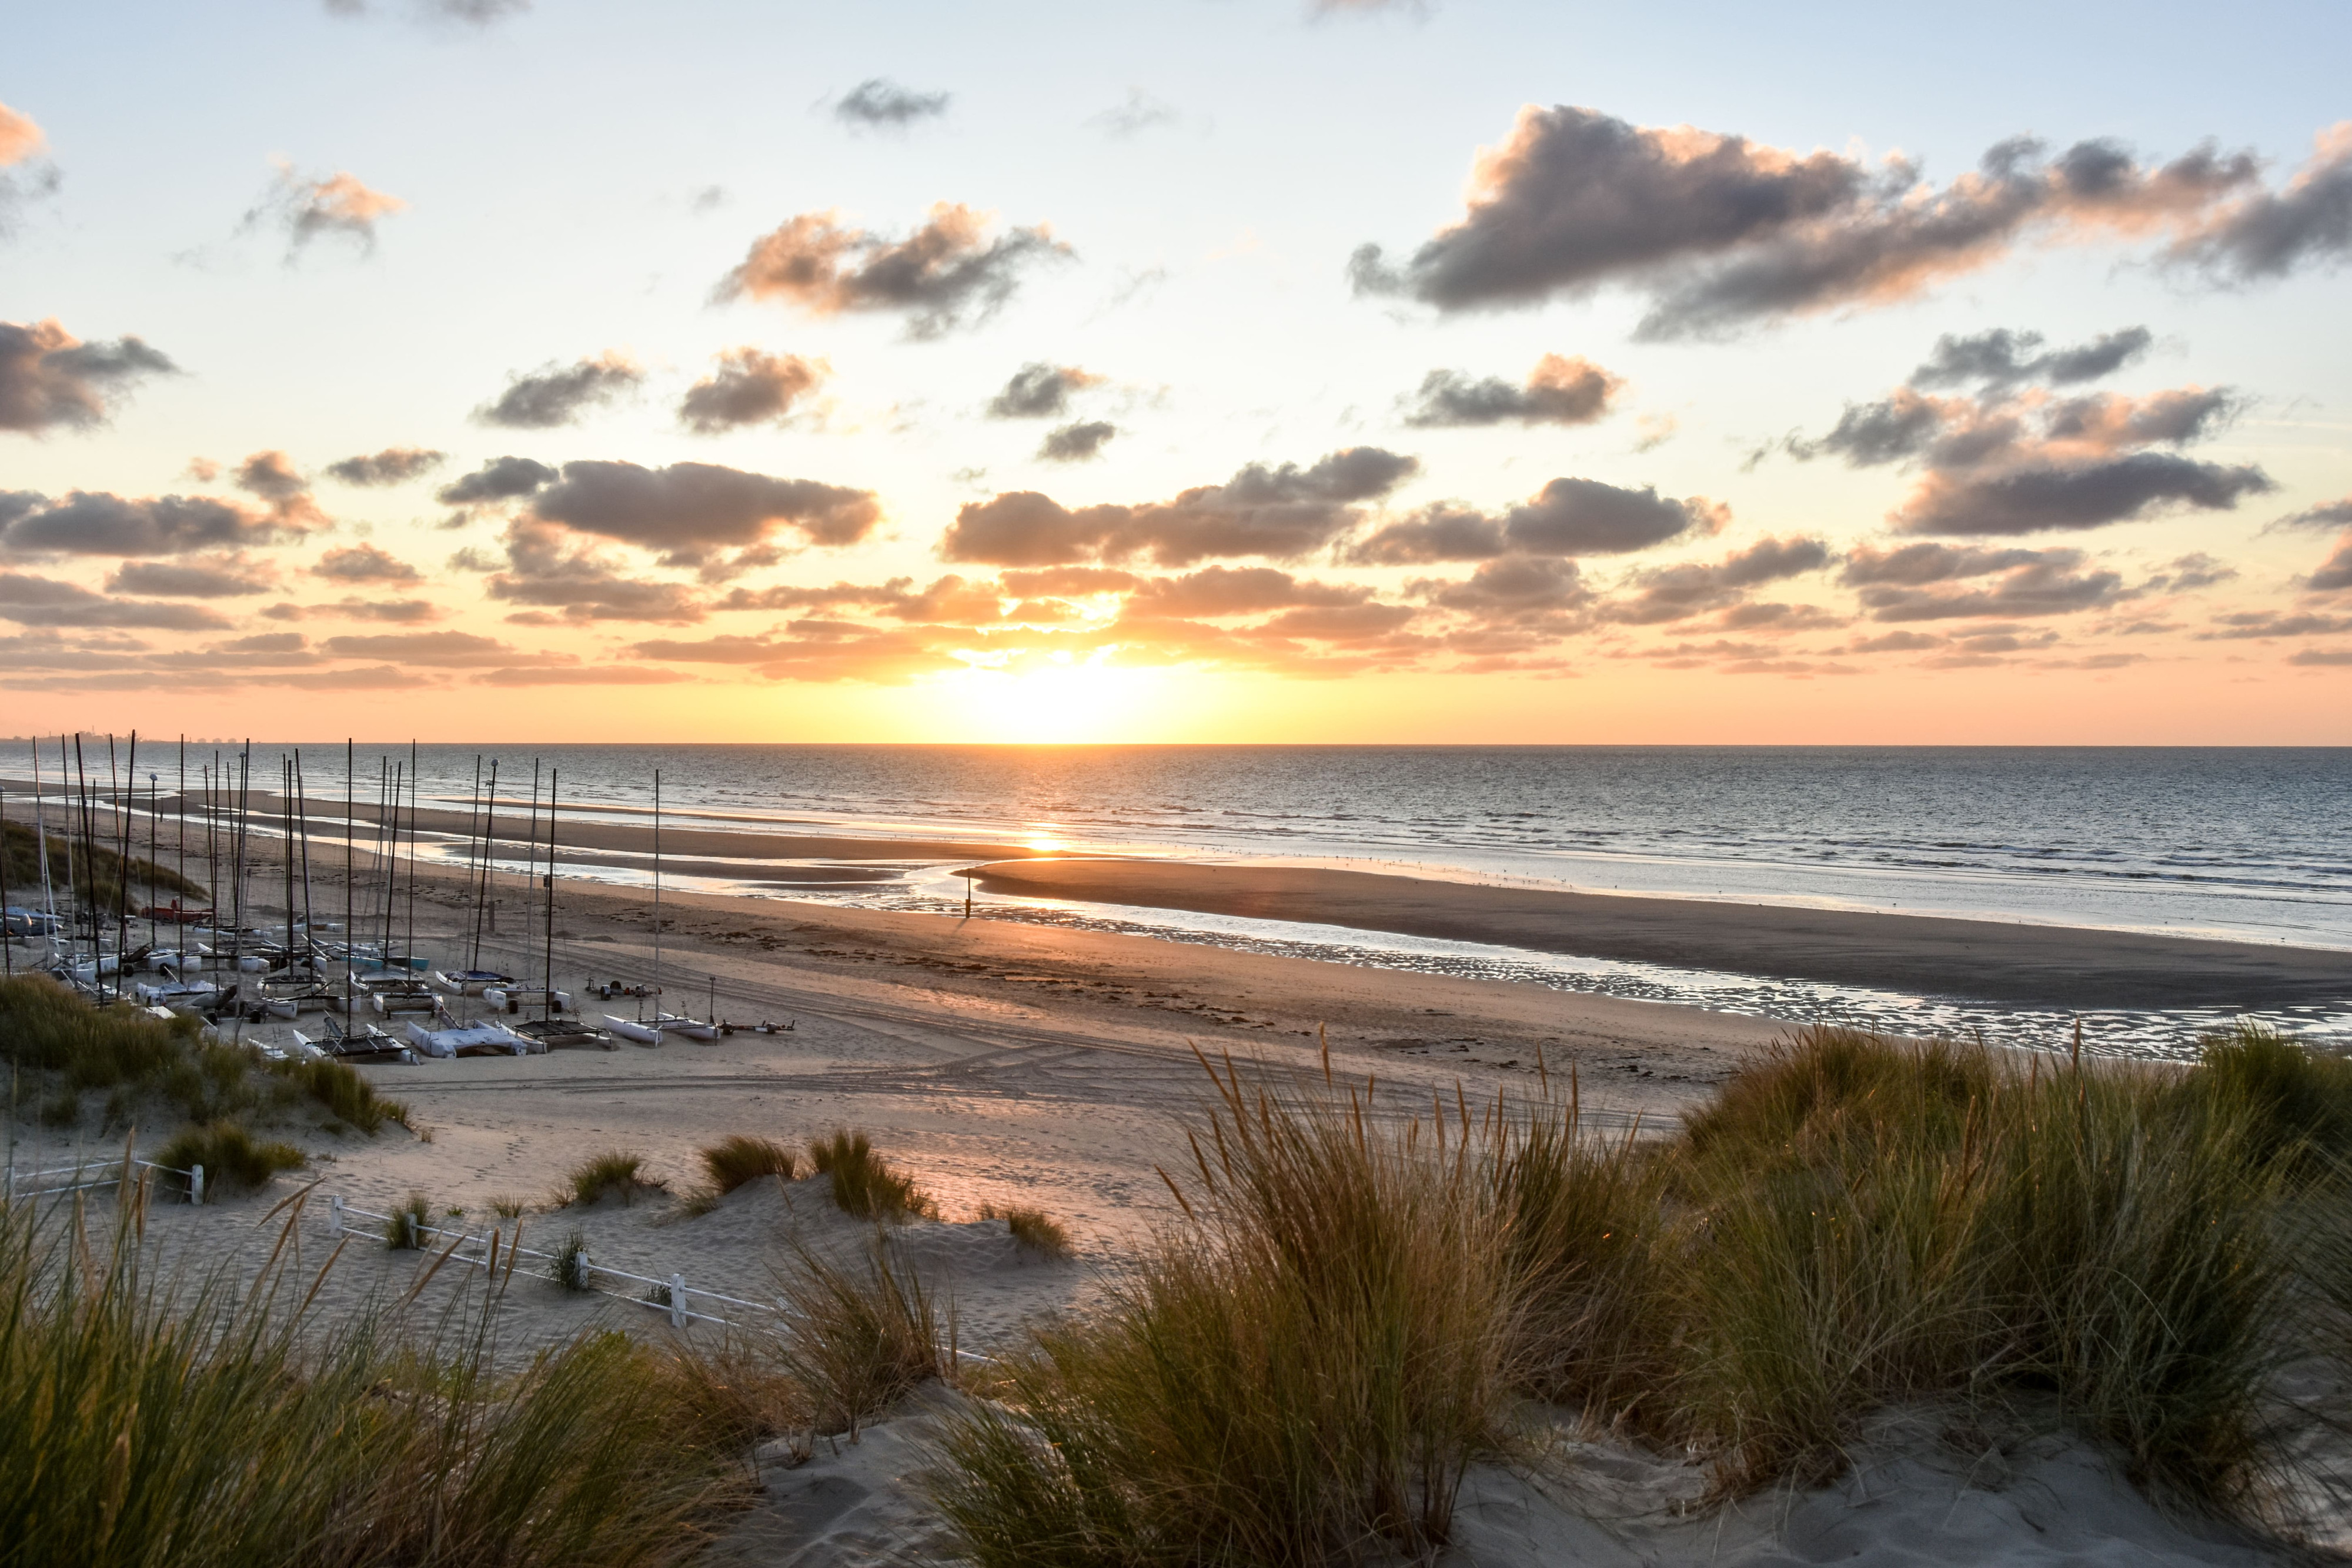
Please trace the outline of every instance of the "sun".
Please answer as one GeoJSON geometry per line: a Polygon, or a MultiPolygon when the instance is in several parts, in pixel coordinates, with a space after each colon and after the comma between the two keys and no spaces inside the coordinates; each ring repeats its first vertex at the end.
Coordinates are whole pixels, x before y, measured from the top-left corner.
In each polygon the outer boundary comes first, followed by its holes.
{"type": "Polygon", "coordinates": [[[999,665],[975,666],[940,677],[934,685],[942,727],[956,739],[1015,744],[1077,744],[1150,740],[1166,736],[1178,709],[1192,706],[1171,671],[1118,665],[1099,651],[1089,657],[1061,653],[1029,655],[999,665]]]}

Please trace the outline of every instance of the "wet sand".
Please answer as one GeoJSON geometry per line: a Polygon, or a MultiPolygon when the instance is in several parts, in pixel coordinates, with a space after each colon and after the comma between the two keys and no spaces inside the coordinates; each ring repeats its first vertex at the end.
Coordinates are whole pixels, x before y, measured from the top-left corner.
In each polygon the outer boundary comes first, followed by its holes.
{"type": "Polygon", "coordinates": [[[2352,1001],[2352,953],[2048,925],[1666,898],[1525,890],[1321,868],[1220,865],[1127,859],[1034,859],[981,867],[980,889],[990,894],[1087,901],[1338,926],[1563,954],[2043,1007],[2084,1009],[2257,1009],[2352,1001]]]}

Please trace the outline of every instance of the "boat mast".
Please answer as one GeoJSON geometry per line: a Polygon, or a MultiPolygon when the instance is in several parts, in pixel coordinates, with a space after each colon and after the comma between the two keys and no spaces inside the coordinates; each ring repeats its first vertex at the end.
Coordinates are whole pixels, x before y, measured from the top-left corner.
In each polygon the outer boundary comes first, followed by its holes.
{"type": "MultiPolygon", "coordinates": [[[[662,995],[662,923],[660,907],[661,889],[660,810],[661,801],[660,772],[657,768],[654,774],[654,809],[653,822],[654,884],[653,918],[655,942],[654,992],[657,998],[662,995]]],[[[663,1010],[662,1004],[657,999],[656,1008],[657,1020],[663,1010]]]]}
{"type": "Polygon", "coordinates": [[[552,936],[556,854],[556,786],[559,770],[551,766],[548,792],[548,842],[549,863],[545,878],[545,925],[543,1019],[551,1019],[554,1009],[554,988],[552,985],[552,936]]]}
{"type": "Polygon", "coordinates": [[[345,1019],[352,1017],[352,980],[356,956],[352,946],[355,936],[354,919],[353,852],[355,800],[353,778],[355,763],[355,746],[353,737],[347,737],[346,774],[346,810],[343,831],[345,841],[345,916],[342,945],[345,949],[345,1019]]]}
{"type": "Polygon", "coordinates": [[[34,801],[35,814],[35,834],[42,888],[49,956],[53,963],[56,956],[58,923],[48,853],[40,767],[40,747],[37,736],[32,748],[35,781],[34,801]]]}

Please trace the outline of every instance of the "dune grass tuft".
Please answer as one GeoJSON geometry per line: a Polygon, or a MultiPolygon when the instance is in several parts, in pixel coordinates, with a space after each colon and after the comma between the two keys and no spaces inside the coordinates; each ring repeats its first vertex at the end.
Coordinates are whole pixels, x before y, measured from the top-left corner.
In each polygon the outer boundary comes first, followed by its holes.
{"type": "Polygon", "coordinates": [[[749,1490],[743,1454],[760,1422],[709,1393],[726,1375],[681,1350],[646,1348],[616,1333],[588,1334],[550,1349],[513,1373],[495,1373],[488,1358],[489,1309],[422,1338],[368,1315],[326,1320],[307,1310],[310,1273],[292,1270],[290,1247],[257,1288],[225,1271],[176,1291],[161,1281],[129,1207],[112,1236],[88,1237],[53,1218],[45,1232],[19,1213],[0,1216],[0,1504],[10,1561],[212,1568],[431,1563],[448,1568],[658,1568],[689,1556],[749,1490]]]}
{"type": "Polygon", "coordinates": [[[832,1196],[837,1208],[856,1218],[894,1223],[915,1218],[936,1218],[940,1211],[936,1201],[910,1176],[894,1167],[873,1151],[868,1135],[859,1130],[843,1128],[809,1144],[809,1156],[815,1173],[830,1176],[832,1196]]]}
{"type": "Polygon", "coordinates": [[[608,1196],[616,1196],[625,1207],[631,1205],[645,1193],[663,1189],[663,1184],[646,1174],[643,1156],[630,1152],[615,1150],[600,1154],[576,1166],[566,1177],[569,1205],[592,1206],[608,1196]]]}
{"type": "Polygon", "coordinates": [[[891,1241],[878,1229],[863,1266],[844,1265],[796,1243],[793,1266],[779,1272],[778,1285],[786,1311],[777,1342],[778,1359],[786,1374],[807,1394],[813,1425],[820,1435],[845,1434],[854,1443],[868,1417],[887,1408],[925,1382],[953,1370],[953,1318],[905,1261],[894,1258],[891,1241]]]}
{"type": "Polygon", "coordinates": [[[1036,1207],[999,1205],[992,1202],[982,1205],[978,1217],[982,1220],[1004,1220],[1013,1238],[1035,1252],[1053,1259],[1066,1259],[1073,1253],[1072,1240],[1066,1227],[1036,1207]]]}
{"type": "Polygon", "coordinates": [[[1566,1097],[1374,1121],[1367,1090],[1304,1099],[1223,1068],[1179,1197],[1185,1213],[1087,1323],[1042,1331],[1008,1368],[1004,1396],[951,1422],[931,1487],[973,1562],[1324,1562],[1364,1548],[1422,1555],[1442,1547],[1462,1467],[1507,1440],[1505,1415],[1519,1396],[1580,1405],[1590,1418],[1706,1459],[1726,1493],[1830,1476],[1873,1412],[1914,1401],[2000,1423],[2037,1408],[2122,1455],[2135,1481],[2178,1503],[2244,1515],[2277,1508],[2296,1459],[2274,1375],[2286,1362],[2321,1357],[2352,1375],[2352,1065],[2248,1028],[2216,1040],[2187,1071],[1819,1030],[1750,1066],[1675,1134],[1596,1135],[1582,1125],[1573,1076],[1566,1097]]]}
{"type": "Polygon", "coordinates": [[[307,1163],[301,1152],[284,1143],[257,1140],[242,1124],[222,1121],[184,1128],[152,1156],[159,1165],[183,1170],[202,1166],[208,1191],[254,1190],[264,1185],[280,1171],[299,1169],[307,1163]]]}
{"type": "Polygon", "coordinates": [[[422,1192],[413,1191],[388,1215],[384,1231],[385,1246],[392,1250],[424,1249],[430,1239],[426,1233],[435,1227],[431,1203],[422,1192]]]}
{"type": "Polygon", "coordinates": [[[789,1182],[794,1178],[798,1163],[791,1148],[770,1139],[744,1134],[733,1134],[698,1151],[709,1186],[722,1196],[761,1177],[774,1176],[789,1182]]]}

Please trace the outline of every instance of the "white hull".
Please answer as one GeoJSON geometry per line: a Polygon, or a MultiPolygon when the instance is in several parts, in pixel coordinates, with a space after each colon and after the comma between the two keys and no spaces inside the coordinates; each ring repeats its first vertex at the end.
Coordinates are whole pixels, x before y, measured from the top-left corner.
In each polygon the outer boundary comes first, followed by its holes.
{"type": "Polygon", "coordinates": [[[661,1040],[661,1030],[654,1026],[605,1015],[604,1019],[605,1027],[615,1036],[644,1045],[658,1045],[661,1040]]]}
{"type": "Polygon", "coordinates": [[[659,1019],[657,1026],[660,1030],[699,1040],[709,1041],[718,1040],[719,1032],[716,1025],[685,1018],[666,1017],[659,1019]]]}

